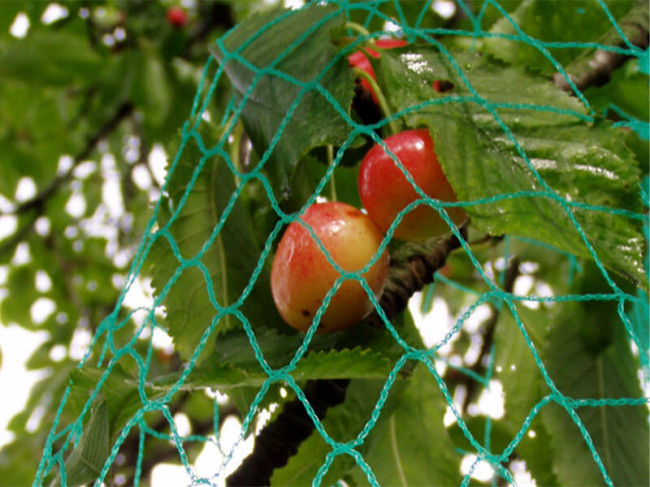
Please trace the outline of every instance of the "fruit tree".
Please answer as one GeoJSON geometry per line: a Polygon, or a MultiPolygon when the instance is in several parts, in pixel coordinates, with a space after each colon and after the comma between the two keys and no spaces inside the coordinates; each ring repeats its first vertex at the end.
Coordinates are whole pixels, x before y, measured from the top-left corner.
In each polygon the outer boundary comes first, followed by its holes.
{"type": "Polygon", "coordinates": [[[10,437],[0,444],[0,480],[16,485],[131,485],[173,483],[200,485],[649,485],[650,338],[648,316],[649,15],[647,2],[628,0],[497,0],[159,1],[42,2],[26,0],[2,8],[0,48],[0,153],[5,161],[0,186],[0,320],[8,330],[30,330],[20,348],[0,342],[4,357],[31,345],[27,367],[42,372],[24,408],[8,425],[10,437]]]}

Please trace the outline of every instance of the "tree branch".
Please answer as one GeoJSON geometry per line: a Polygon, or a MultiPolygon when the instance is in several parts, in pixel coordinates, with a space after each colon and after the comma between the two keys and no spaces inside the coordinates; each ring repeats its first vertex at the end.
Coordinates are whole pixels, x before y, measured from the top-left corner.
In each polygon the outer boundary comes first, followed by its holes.
{"type": "MultiPolygon", "coordinates": [[[[588,87],[605,85],[611,78],[613,72],[624,64],[633,55],[601,49],[597,49],[591,56],[578,60],[567,67],[566,72],[578,90],[583,91],[588,87]]],[[[643,50],[647,49],[650,41],[649,34],[650,27],[649,22],[648,1],[642,1],[629,12],[619,23],[620,28],[632,45],[643,50]]],[[[616,30],[612,29],[600,43],[607,44],[622,48],[629,48],[628,44],[623,41],[616,30]]],[[[552,80],[560,88],[568,92],[574,91],[563,73],[555,73],[552,80]]]]}

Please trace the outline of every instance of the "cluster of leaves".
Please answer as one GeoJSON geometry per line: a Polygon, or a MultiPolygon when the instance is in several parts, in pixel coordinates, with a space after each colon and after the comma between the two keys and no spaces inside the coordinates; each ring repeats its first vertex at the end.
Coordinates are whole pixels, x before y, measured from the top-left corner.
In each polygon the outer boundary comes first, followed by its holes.
{"type": "MultiPolygon", "coordinates": [[[[315,433],[271,480],[279,485],[308,483],[317,475],[334,442],[353,441],[380,484],[422,482],[458,483],[460,456],[450,454],[454,446],[481,453],[486,417],[461,414],[463,427],[443,429],[442,415],[451,397],[443,395],[432,375],[411,366],[400,371],[411,380],[392,386],[386,404],[380,401],[387,378],[409,346],[424,350],[408,319],[392,322],[402,345],[388,331],[363,324],[333,337],[304,337],[283,326],[268,298],[268,269],[283,217],[308,205],[335,180],[338,200],[359,205],[354,184],[356,164],[383,123],[364,128],[362,113],[351,112],[353,78],[344,55],[360,45],[346,39],[345,19],[334,5],[248,19],[212,49],[234,91],[233,124],[213,129],[197,127],[182,150],[169,189],[172,209],[158,221],[173,235],[176,248],[163,239],[154,258],[154,286],[164,290],[170,330],[183,359],[197,364],[190,380],[222,390],[249,388],[248,401],[238,403],[243,416],[270,402],[292,400],[256,396],[273,371],[288,371],[298,384],[307,379],[352,378],[348,399],[322,420],[330,441],[315,433]],[[240,134],[233,127],[238,120],[252,144],[252,152],[240,159],[240,134]],[[334,146],[334,170],[329,172],[326,145],[334,146]],[[437,472],[426,459],[449,457],[437,472]],[[225,307],[235,310],[218,322],[213,317],[225,307]],[[412,423],[411,408],[423,408],[420,419],[412,423]],[[178,281],[167,288],[179,266],[184,269],[178,281]],[[197,161],[205,165],[192,186],[189,182],[196,175],[197,161]],[[205,329],[210,322],[214,329],[207,344],[205,329]]],[[[647,290],[641,199],[638,189],[642,173],[624,133],[591,112],[586,99],[567,94],[549,80],[548,58],[531,59],[526,42],[501,54],[501,37],[487,38],[476,51],[466,50],[462,40],[430,38],[426,30],[415,30],[409,46],[384,51],[379,60],[372,60],[379,84],[397,121],[405,128],[429,127],[443,167],[472,221],[473,232],[518,237],[507,250],[500,244],[452,258],[451,282],[463,282],[464,292],[450,284],[435,288],[447,302],[460,302],[454,314],[462,315],[470,304],[495,293],[490,316],[477,338],[494,346],[492,377],[505,385],[507,419],[493,422],[493,451],[516,450],[536,478],[553,483],[600,482],[603,476],[593,459],[574,470],[559,460],[572,447],[577,455],[592,455],[584,440],[574,436],[571,446],[548,438],[570,428],[572,411],[560,398],[641,398],[643,392],[633,379],[636,368],[616,304],[581,303],[541,304],[534,311],[501,297],[498,281],[475,268],[513,250],[538,266],[532,281],[551,284],[554,296],[590,294],[578,285],[569,286],[568,264],[578,258],[587,268],[594,259],[625,283],[611,288],[597,271],[591,280],[604,283],[604,299],[626,303],[632,285],[647,290]],[[627,379],[615,393],[616,374],[600,383],[591,379],[605,360],[610,360],[627,379]],[[598,307],[599,324],[562,332],[586,308],[598,307]],[[556,397],[533,424],[536,442],[526,435],[525,420],[540,401],[556,397]],[[584,355],[583,369],[572,378],[563,361],[584,355]],[[619,332],[603,335],[598,329],[618,323],[619,332]],[[600,343],[596,354],[584,350],[592,339],[600,343]],[[530,394],[523,398],[516,392],[524,381],[530,394]],[[436,80],[451,88],[439,93],[433,88],[436,80]]],[[[623,483],[643,480],[644,446],[633,446],[634,468],[611,455],[604,458],[605,470],[623,483]]],[[[474,369],[486,375],[490,347],[482,347],[482,355],[465,364],[465,372],[447,374],[447,387],[470,389],[468,403],[476,401],[482,386],[466,384],[474,369]]],[[[346,480],[355,484],[368,474],[349,456],[337,456],[322,481],[346,480]]],[[[453,335],[449,356],[464,356],[478,336],[461,329],[453,335]]],[[[644,407],[633,401],[621,441],[643,425],[644,407]]],[[[524,30],[535,17],[530,11],[547,8],[536,2],[525,2],[512,12],[524,30]]],[[[614,436],[594,433],[596,452],[616,450],[614,436]]],[[[543,33],[551,41],[572,16],[560,11],[557,30],[543,33]]],[[[580,415],[587,431],[603,428],[595,416],[580,415]]],[[[561,64],[568,67],[583,51],[562,52],[561,64]]],[[[633,5],[618,5],[613,11],[620,19],[633,5]]],[[[495,23],[490,33],[504,34],[503,21],[495,23]]]]}
{"type": "MultiPolygon", "coordinates": [[[[597,48],[590,44],[566,46],[561,42],[593,42],[613,30],[608,16],[591,2],[547,2],[532,0],[505,2],[460,2],[451,20],[434,15],[426,1],[348,2],[251,16],[211,47],[213,56],[193,113],[180,136],[166,146],[175,157],[157,209],[156,231],[144,237],[157,306],[164,306],[165,317],[149,313],[150,327],[164,328],[174,341],[175,355],[168,360],[151,359],[148,340],[131,341],[133,329],[123,311],[111,314],[103,350],[112,350],[112,359],[97,360],[105,340],[101,337],[85,367],[70,376],[73,386],[61,421],[77,424],[81,442],[65,460],[70,484],[92,481],[112,466],[112,480],[130,481],[136,466],[120,464],[111,447],[119,439],[123,456],[138,452],[136,425],[147,435],[145,464],[179,455],[175,448],[162,445],[172,432],[162,409],[192,411],[192,433],[206,436],[219,429],[205,387],[227,393],[249,430],[260,408],[293,400],[307,379],[352,379],[344,402],[329,411],[321,423],[330,440],[315,432],[271,479],[276,485],[303,485],[314,480],[408,485],[461,483],[460,464],[464,454],[478,454],[506,476],[510,460],[521,457],[537,483],[599,485],[608,474],[615,484],[647,484],[647,410],[636,374],[647,345],[624,319],[637,294],[648,289],[640,184],[649,156],[637,133],[623,130],[601,115],[615,103],[623,113],[647,123],[647,78],[634,58],[604,87],[568,94],[550,80],[560,66],[572,75],[597,48]],[[403,28],[410,44],[370,60],[396,122],[404,128],[428,127],[443,167],[471,220],[469,246],[451,255],[432,291],[458,321],[445,337],[427,350],[408,310],[390,321],[394,332],[365,323],[333,336],[303,336],[283,324],[273,305],[268,280],[271,257],[286,219],[335,186],[337,198],[359,207],[355,176],[361,156],[384,131],[386,119],[372,125],[355,106],[354,75],[345,58],[369,38],[350,38],[349,20],[380,33],[389,19],[403,28]],[[490,379],[503,386],[506,416],[474,411],[490,379]],[[354,455],[331,456],[333,442],[354,442],[354,455]],[[470,316],[484,304],[490,316],[471,329],[470,316]],[[454,425],[445,428],[442,418],[456,397],[454,425]],[[628,343],[632,337],[640,354],[635,358],[628,343]],[[531,291],[513,293],[528,281],[531,291]],[[539,296],[547,288],[556,300],[539,296]],[[550,13],[552,22],[538,22],[550,13]]],[[[80,42],[89,55],[70,57],[66,68],[51,68],[56,87],[44,92],[74,99],[84,131],[65,131],[80,145],[53,148],[51,155],[82,153],[89,129],[124,109],[143,148],[175,131],[190,112],[171,109],[196,91],[197,42],[168,26],[160,32],[142,20],[162,15],[161,5],[124,3],[116,22],[129,33],[119,48],[80,42]],[[79,89],[73,93],[63,90],[75,72],[79,89]]],[[[83,296],[81,303],[94,313],[92,329],[109,313],[121,290],[106,282],[104,308],[83,296]]],[[[80,252],[61,236],[69,222],[67,218],[45,239],[32,235],[29,250],[52,240],[68,242],[71,260],[88,273],[96,266],[80,265],[80,252]]],[[[65,293],[54,300],[71,303],[69,334],[42,347],[45,356],[56,343],[69,344],[80,310],[72,296],[65,293]]],[[[8,290],[13,300],[26,273],[39,269],[32,263],[10,269],[8,290]]],[[[62,180],[46,210],[60,213],[73,186],[62,180]]],[[[606,2],[612,16],[621,22],[638,9],[637,2],[606,2]]],[[[69,359],[58,380],[42,383],[52,396],[61,390],[75,361],[69,359]]],[[[146,193],[127,203],[133,215],[146,216],[146,193]]],[[[106,137],[111,152],[120,153],[125,129],[106,137]]],[[[390,241],[393,257],[421,251],[390,241]]],[[[6,459],[31,447],[23,440],[3,451],[6,459]]],[[[143,220],[127,230],[131,246],[144,226],[143,220]]],[[[55,32],[41,26],[52,38],[84,20],[76,19],[55,32]]],[[[186,442],[190,462],[203,444],[186,442]]],[[[22,431],[30,415],[27,410],[12,427],[22,431]]],[[[98,196],[89,182],[82,182],[87,199],[98,196]]],[[[29,91],[30,78],[22,75],[17,90],[29,91]]],[[[15,72],[25,69],[24,59],[14,54],[15,72]]],[[[4,300],[3,313],[17,309],[13,301],[4,300]]],[[[57,175],[34,180],[40,189],[57,175]]],[[[56,408],[50,404],[46,424],[50,425],[56,408]]],[[[97,260],[107,260],[100,240],[97,260]]]]}

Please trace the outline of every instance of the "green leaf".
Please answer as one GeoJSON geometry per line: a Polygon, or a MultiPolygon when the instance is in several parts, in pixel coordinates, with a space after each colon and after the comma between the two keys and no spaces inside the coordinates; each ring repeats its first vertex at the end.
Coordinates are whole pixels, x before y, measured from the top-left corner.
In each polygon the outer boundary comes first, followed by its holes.
{"type": "MultiPolygon", "coordinates": [[[[166,71],[162,61],[154,52],[141,52],[136,56],[137,68],[134,79],[132,96],[134,102],[144,111],[144,120],[147,125],[160,125],[168,115],[172,108],[171,104],[173,96],[166,71]]],[[[186,107],[187,113],[189,116],[189,107],[186,107]]]]}
{"type": "Polygon", "coordinates": [[[68,86],[72,84],[91,84],[102,72],[102,57],[91,48],[86,38],[74,35],[62,30],[44,30],[36,29],[23,38],[0,41],[0,77],[5,77],[21,82],[44,86],[68,86]]]}
{"type": "MultiPolygon", "coordinates": [[[[364,453],[364,458],[370,466],[380,485],[418,486],[427,485],[461,485],[460,466],[461,455],[456,453],[448,431],[442,422],[447,404],[433,377],[423,365],[419,365],[410,379],[408,386],[403,393],[389,396],[389,403],[395,402],[395,405],[387,404],[387,410],[393,410],[392,414],[387,414],[383,411],[377,423],[364,443],[367,449],[364,453]]],[[[360,485],[366,484],[365,475],[360,469],[355,468],[351,476],[360,485]]]]}
{"type": "MultiPolygon", "coordinates": [[[[508,19],[504,17],[494,24],[489,33],[510,36],[518,36],[521,40],[498,37],[487,38],[484,42],[484,51],[513,64],[526,65],[540,70],[545,73],[552,73],[557,70],[540,49],[534,45],[532,40],[536,42],[599,42],[601,37],[613,28],[606,12],[598,3],[590,0],[573,0],[569,2],[561,0],[525,0],[508,19]],[[522,38],[520,30],[532,39],[522,38]]],[[[614,18],[619,19],[640,2],[633,0],[604,0],[603,3],[614,18]]],[[[584,47],[549,49],[551,56],[562,65],[566,65],[584,52],[584,47]]]]}
{"type": "Polygon", "coordinates": [[[3,94],[3,101],[0,105],[0,151],[3,155],[3,176],[0,180],[0,193],[13,198],[17,181],[24,176],[30,176],[39,188],[51,182],[56,175],[57,161],[63,154],[74,154],[79,149],[81,140],[79,131],[71,125],[70,120],[75,109],[77,100],[61,90],[36,90],[31,86],[12,81],[0,80],[0,90],[3,94]]]}
{"type": "MultiPolygon", "coordinates": [[[[548,373],[561,394],[572,399],[610,400],[611,404],[577,407],[575,411],[586,429],[597,453],[614,485],[648,485],[650,465],[648,414],[646,402],[637,377],[637,363],[630,349],[629,338],[618,314],[618,302],[593,300],[567,303],[557,306],[550,323],[550,329],[542,358],[548,373]],[[632,399],[642,399],[638,406],[617,404],[632,399]]],[[[554,470],[561,485],[604,485],[605,481],[583,436],[566,409],[557,404],[551,404],[542,410],[542,419],[551,437],[551,443],[555,453],[554,470]]],[[[583,293],[604,292],[609,288],[593,265],[577,284],[577,289],[583,293]]]]}
{"type": "MultiPolygon", "coordinates": [[[[504,309],[500,314],[494,335],[494,379],[499,380],[503,386],[505,397],[505,414],[503,418],[495,421],[495,429],[506,428],[510,442],[520,431],[532,410],[549,392],[529,345],[526,341],[513,316],[508,310],[504,309]]],[[[559,485],[552,469],[554,452],[550,445],[550,439],[544,425],[537,416],[515,449],[515,453],[523,460],[538,485],[559,485]]],[[[542,346],[550,310],[543,305],[537,310],[531,310],[521,306],[516,308],[518,316],[532,344],[539,353],[542,346]]]]}
{"type": "MultiPolygon", "coordinates": [[[[370,379],[387,377],[394,364],[404,350],[386,330],[371,327],[363,322],[348,330],[328,335],[314,335],[307,352],[290,373],[295,380],[347,378],[363,378],[370,379]]],[[[209,386],[221,389],[229,389],[250,386],[259,387],[269,378],[260,364],[247,335],[240,329],[233,329],[219,336],[214,352],[194,370],[185,385],[189,389],[209,386]]],[[[269,366],[276,369],[289,365],[304,340],[304,334],[296,332],[282,333],[274,329],[261,326],[254,329],[257,345],[269,366]]],[[[405,341],[415,347],[421,347],[421,340],[412,320],[395,319],[396,329],[405,341]]],[[[157,380],[157,386],[164,388],[176,380],[178,373],[157,380]]],[[[290,330],[288,326],[282,325],[286,330],[290,330]]]]}
{"type": "MultiPolygon", "coordinates": [[[[308,353],[289,374],[298,381],[313,379],[362,378],[371,379],[387,377],[393,365],[392,361],[384,355],[358,347],[351,350],[347,349],[315,352],[308,353]]],[[[207,386],[216,388],[223,391],[243,387],[260,387],[269,377],[250,353],[245,355],[251,355],[249,362],[235,364],[231,361],[204,361],[213,365],[200,365],[185,383],[184,387],[201,389],[207,386]]],[[[165,377],[155,383],[159,387],[164,388],[175,382],[180,373],[165,377]]]]}
{"type": "MultiPolygon", "coordinates": [[[[404,350],[386,329],[372,327],[364,321],[346,330],[332,334],[314,335],[309,345],[309,352],[303,358],[306,370],[315,375],[322,373],[327,377],[335,371],[343,377],[376,377],[378,373],[385,377],[385,372],[402,354],[404,350]],[[362,363],[352,364],[355,358],[365,357],[378,368],[373,370],[362,363]],[[347,374],[341,367],[337,360],[349,361],[347,374]]],[[[283,324],[281,328],[275,329],[259,326],[254,329],[257,345],[269,366],[273,368],[280,368],[288,365],[304,341],[305,335],[292,329],[283,324]]],[[[233,330],[220,337],[210,362],[220,364],[230,364],[245,368],[251,373],[258,373],[262,370],[248,336],[240,330],[233,330]]],[[[407,343],[415,347],[422,347],[421,338],[408,312],[392,321],[396,330],[407,343]]],[[[301,374],[301,360],[298,364],[297,374],[301,374]]]]}
{"type": "MultiPolygon", "coordinates": [[[[606,113],[614,107],[621,110],[629,116],[648,122],[650,118],[650,95],[648,87],[650,83],[650,77],[639,69],[639,63],[632,58],[625,66],[615,71],[607,84],[597,87],[591,87],[584,92],[585,96],[596,110],[606,113]]],[[[645,140],[646,151],[648,144],[645,140]]]]}
{"type": "Polygon", "coordinates": [[[330,101],[313,86],[303,92],[306,83],[316,83],[328,91],[344,114],[348,113],[353,94],[354,84],[347,60],[337,56],[337,51],[330,41],[330,31],[344,24],[345,18],[333,6],[313,6],[304,9],[254,16],[240,24],[224,38],[223,45],[211,48],[211,52],[223,67],[235,90],[238,102],[246,101],[241,115],[245,128],[260,158],[274,144],[265,166],[271,178],[276,198],[282,200],[289,196],[289,182],[296,163],[311,149],[328,144],[340,145],[346,140],[351,129],[341,114],[330,101]]]}
{"type": "MultiPolygon", "coordinates": [[[[78,417],[86,406],[89,399],[89,391],[93,391],[97,388],[99,383],[103,380],[97,402],[106,404],[109,424],[108,434],[112,443],[119,435],[123,426],[128,422],[136,411],[143,406],[139,390],[139,384],[137,379],[126,372],[120,364],[114,364],[106,378],[106,370],[89,366],[75,370],[70,374],[71,388],[68,405],[71,414],[78,417]]],[[[153,394],[151,389],[147,387],[148,396],[152,401],[163,395],[165,391],[157,391],[153,394]]],[[[93,407],[97,407],[96,403],[93,407]]]]}
{"type": "Polygon", "coordinates": [[[574,99],[543,78],[532,76],[516,68],[505,67],[477,54],[454,52],[451,59],[431,46],[387,50],[376,64],[380,70],[377,77],[393,108],[413,110],[404,117],[408,127],[429,126],[440,162],[460,201],[483,201],[465,208],[475,226],[492,235],[507,234],[535,239],[579,256],[592,257],[570,215],[574,217],[602,262],[644,289],[649,288],[643,265],[645,245],[641,230],[641,203],[638,193],[640,171],[620,132],[605,122],[587,123],[584,108],[574,99]],[[454,86],[450,92],[438,93],[431,87],[434,80],[447,80],[454,86]],[[629,214],[617,214],[622,209],[629,214]]]}
{"type": "MultiPolygon", "coordinates": [[[[345,402],[329,410],[323,422],[325,430],[336,441],[351,441],[361,432],[364,426],[370,419],[388,375],[384,374],[382,379],[353,379],[347,389],[345,402]]],[[[275,470],[270,485],[310,485],[331,449],[328,443],[316,431],[300,446],[297,455],[293,456],[285,467],[275,470]]],[[[389,417],[397,406],[402,393],[408,383],[399,378],[411,376],[417,364],[413,362],[407,362],[399,373],[397,381],[392,385],[388,398],[381,411],[383,416],[389,417]]],[[[350,455],[339,455],[330,467],[323,480],[321,485],[329,485],[337,481],[357,465],[350,455]]],[[[395,322],[399,334],[413,347],[422,348],[422,343],[410,313],[406,312],[395,322]]],[[[382,329],[385,340],[394,344],[393,361],[405,352],[386,331],[382,329]]],[[[373,442],[369,436],[356,450],[363,454],[372,446],[373,442]]],[[[367,354],[367,352],[354,350],[341,352],[343,357],[352,357],[358,353],[367,354]]],[[[375,352],[382,348],[375,348],[372,343],[364,343],[375,352]]],[[[346,334],[342,332],[325,338],[331,339],[346,334]]],[[[338,353],[334,355],[330,353],[319,356],[336,358],[338,353]]],[[[357,324],[357,333],[364,332],[357,324]]],[[[353,367],[358,370],[359,364],[353,367]]]]}
{"type": "Polygon", "coordinates": [[[9,2],[4,2],[3,7],[0,11],[0,35],[4,37],[8,37],[9,33],[9,29],[13,23],[15,19],[17,14],[24,8],[23,2],[17,0],[9,2]]]}
{"type": "Polygon", "coordinates": [[[35,452],[39,452],[43,447],[44,438],[39,435],[26,433],[24,429],[19,432],[21,438],[3,446],[0,450],[0,471],[2,471],[3,484],[11,486],[24,486],[31,485],[34,481],[34,474],[38,468],[38,460],[35,456],[35,452]]]}
{"type": "MultiPolygon", "coordinates": [[[[167,309],[166,321],[177,350],[185,360],[192,356],[204,333],[218,314],[218,307],[228,307],[237,302],[251,280],[261,254],[260,244],[256,241],[251,219],[241,195],[237,198],[235,177],[222,157],[205,157],[191,139],[182,149],[179,162],[168,184],[169,206],[177,208],[175,213],[163,209],[159,215],[159,227],[169,226],[169,232],[183,259],[192,259],[200,255],[200,262],[209,273],[210,283],[197,266],[183,265],[174,254],[168,239],[160,238],[153,247],[151,256],[153,285],[160,293],[179,268],[181,273],[168,291],[163,302],[167,309]],[[188,184],[200,161],[206,163],[192,187],[188,184]],[[214,234],[222,218],[226,218],[218,233],[214,234]],[[179,206],[187,190],[188,194],[183,206],[179,206]],[[232,197],[237,199],[230,207],[232,197]],[[210,291],[215,298],[212,302],[210,291]]],[[[238,306],[254,327],[264,324],[272,327],[282,323],[271,298],[268,270],[263,268],[244,303],[238,306]]],[[[217,326],[218,333],[241,326],[237,317],[229,314],[221,317],[217,326]]],[[[203,142],[210,148],[210,133],[203,132],[203,142]]]]}
{"type": "MultiPolygon", "coordinates": [[[[107,404],[101,400],[92,410],[88,422],[85,426],[80,443],[65,461],[66,485],[75,486],[86,484],[98,478],[104,465],[105,460],[109,455],[111,447],[109,440],[109,420],[107,404]]],[[[52,485],[56,485],[63,480],[59,476],[52,485]]]]}
{"type": "Polygon", "coordinates": [[[36,270],[30,266],[25,265],[15,267],[11,267],[8,276],[6,286],[8,293],[5,299],[0,302],[0,321],[7,324],[16,323],[28,329],[34,326],[31,318],[30,309],[33,303],[39,296],[39,294],[35,287],[35,280],[36,270]]]}

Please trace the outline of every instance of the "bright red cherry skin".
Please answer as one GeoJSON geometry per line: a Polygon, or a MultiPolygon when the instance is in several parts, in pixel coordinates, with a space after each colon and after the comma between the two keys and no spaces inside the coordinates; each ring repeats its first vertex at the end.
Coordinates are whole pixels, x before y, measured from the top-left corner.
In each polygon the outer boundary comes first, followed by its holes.
{"type": "MultiPolygon", "coordinates": [[[[354,68],[355,67],[361,69],[369,74],[373,79],[377,79],[370,62],[366,56],[364,51],[357,51],[348,57],[349,65],[354,68]]],[[[390,38],[388,39],[378,39],[375,43],[376,46],[380,48],[387,49],[404,46],[408,44],[405,40],[390,38]]],[[[379,103],[377,97],[367,80],[361,78],[361,85],[371,93],[375,103],[379,103]]],[[[376,51],[368,47],[366,50],[368,54],[378,59],[381,55],[376,51]]]]}
{"type": "MultiPolygon", "coordinates": [[[[306,228],[296,221],[288,226],[279,244],[273,261],[271,273],[271,290],[276,307],[285,321],[292,327],[301,331],[308,330],[326,295],[341,275],[328,260],[306,228]]],[[[313,203],[302,216],[302,220],[311,227],[333,259],[343,270],[351,272],[362,269],[377,253],[383,236],[368,216],[352,206],[339,202],[313,203]]],[[[346,329],[360,321],[372,311],[373,307],[368,295],[357,280],[345,280],[330,301],[317,329],[317,333],[329,333],[346,329]]],[[[389,261],[388,253],[384,251],[369,270],[362,275],[377,298],[383,290],[388,275],[389,261]]]]}
{"type": "Polygon", "coordinates": [[[185,26],[187,22],[187,14],[183,8],[175,6],[168,9],[166,15],[168,23],[173,26],[179,28],[185,26]]]}
{"type": "MultiPolygon", "coordinates": [[[[360,198],[369,216],[381,231],[386,232],[392,224],[399,212],[414,201],[421,198],[406,178],[402,171],[380,145],[376,144],[368,152],[362,161],[358,178],[358,183],[360,198]]],[[[417,129],[404,131],[384,139],[385,144],[398,159],[422,191],[431,198],[447,202],[456,202],[457,198],[440,165],[434,149],[434,143],[427,129],[417,129]]],[[[395,238],[411,241],[421,241],[432,237],[446,234],[450,232],[448,225],[436,210],[425,204],[420,204],[404,216],[394,232],[395,238]]],[[[447,207],[446,211],[453,222],[459,224],[467,218],[465,212],[460,207],[447,207]]]]}

